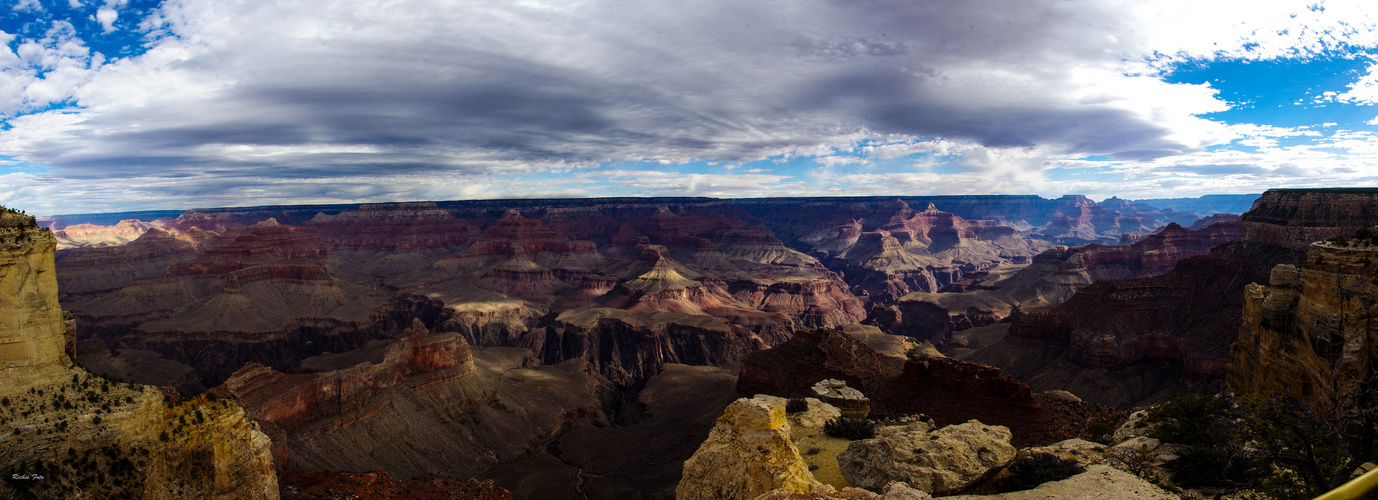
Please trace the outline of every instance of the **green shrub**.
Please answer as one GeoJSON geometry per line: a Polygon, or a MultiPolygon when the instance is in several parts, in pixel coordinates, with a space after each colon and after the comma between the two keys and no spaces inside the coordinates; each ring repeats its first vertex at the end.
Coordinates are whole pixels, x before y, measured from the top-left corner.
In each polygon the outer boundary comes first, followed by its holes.
{"type": "Polygon", "coordinates": [[[1238,485],[1251,483],[1258,478],[1259,472],[1254,460],[1239,453],[1235,453],[1223,448],[1209,448],[1191,447],[1180,453],[1177,458],[1163,465],[1168,470],[1174,483],[1180,486],[1190,488],[1206,488],[1215,487],[1226,488],[1238,485]]]}
{"type": "Polygon", "coordinates": [[[798,413],[808,411],[808,402],[803,398],[790,398],[787,403],[786,408],[786,413],[798,413]]]}
{"type": "Polygon", "coordinates": [[[1063,460],[1050,453],[1038,453],[1017,459],[1009,466],[1010,476],[1006,479],[1001,488],[1002,492],[1018,491],[1031,489],[1048,482],[1062,480],[1085,471],[1073,460],[1063,460]]]}
{"type": "Polygon", "coordinates": [[[1156,425],[1150,436],[1164,442],[1206,447],[1220,446],[1233,442],[1236,431],[1230,403],[1209,395],[1189,394],[1171,398],[1149,410],[1145,420],[1156,425]]]}
{"type": "Polygon", "coordinates": [[[874,437],[876,432],[874,423],[869,420],[845,417],[838,417],[824,424],[824,432],[828,435],[833,437],[851,440],[868,439],[874,437]]]}

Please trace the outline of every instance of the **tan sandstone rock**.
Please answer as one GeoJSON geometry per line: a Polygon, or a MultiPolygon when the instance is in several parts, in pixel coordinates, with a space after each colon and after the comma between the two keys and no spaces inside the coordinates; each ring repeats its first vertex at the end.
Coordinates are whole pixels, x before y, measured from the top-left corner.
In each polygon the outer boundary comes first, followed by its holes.
{"type": "Polygon", "coordinates": [[[834,379],[826,379],[818,382],[811,388],[812,392],[822,401],[841,409],[842,415],[852,418],[866,418],[870,411],[870,400],[860,391],[854,388],[848,387],[845,381],[834,379]]]}
{"type": "Polygon", "coordinates": [[[675,491],[677,500],[749,500],[775,489],[790,493],[808,493],[823,485],[814,478],[791,439],[791,429],[785,410],[787,399],[758,394],[755,398],[742,398],[730,404],[705,441],[690,459],[685,462],[683,476],[675,491]]]}
{"type": "Polygon", "coordinates": [[[853,485],[877,491],[892,481],[903,481],[921,490],[938,495],[955,491],[983,477],[992,470],[1002,467],[1014,459],[1017,451],[1010,443],[1011,432],[1003,426],[987,426],[975,420],[930,431],[927,425],[920,422],[879,429],[877,438],[854,441],[838,458],[844,477],[853,485]]]}
{"type": "Polygon", "coordinates": [[[986,496],[957,496],[945,497],[945,500],[1042,500],[1049,499],[1072,500],[1175,500],[1179,497],[1170,494],[1136,476],[1102,465],[1090,466],[1087,471],[1063,480],[1046,483],[1034,489],[986,496]]]}

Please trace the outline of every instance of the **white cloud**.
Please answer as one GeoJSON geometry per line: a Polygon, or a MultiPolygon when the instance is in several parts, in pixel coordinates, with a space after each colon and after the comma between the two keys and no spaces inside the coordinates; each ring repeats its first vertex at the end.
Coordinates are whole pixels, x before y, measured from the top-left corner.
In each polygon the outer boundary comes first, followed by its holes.
{"type": "MultiPolygon", "coordinates": [[[[1104,164],[1158,183],[1179,178],[1160,169],[1219,159],[1204,148],[1233,141],[1265,149],[1286,149],[1304,172],[1315,150],[1279,147],[1280,139],[1303,131],[1247,130],[1199,117],[1228,107],[1209,85],[1166,84],[1159,73],[1173,61],[1218,57],[1267,58],[1347,43],[1378,48],[1371,7],[1327,4],[1323,10],[1281,0],[1252,2],[1247,10],[1225,0],[1125,0],[968,3],[906,2],[871,5],[803,0],[787,8],[732,0],[539,2],[400,0],[385,5],[363,2],[229,2],[174,0],[163,3],[150,18],[120,22],[149,29],[152,47],[141,56],[105,62],[65,30],[0,50],[0,113],[13,116],[73,98],[81,108],[13,118],[0,134],[0,153],[48,168],[17,183],[91,178],[138,179],[139,189],[183,200],[206,199],[186,179],[230,178],[285,197],[355,196],[353,190],[327,191],[308,178],[354,186],[358,179],[377,178],[378,192],[411,193],[408,187],[384,184],[419,179],[558,172],[593,193],[613,185],[658,192],[739,193],[802,189],[780,168],[768,176],[734,169],[727,177],[698,177],[691,183],[652,175],[580,177],[566,172],[606,162],[640,161],[664,165],[694,160],[727,162],[812,157],[829,169],[904,157],[957,164],[962,174],[902,173],[952,189],[1021,192],[1065,186],[1046,177],[1049,166],[1092,154],[1123,160],[1104,164]]],[[[124,0],[108,0],[94,16],[107,31],[117,29],[124,0]]],[[[470,194],[475,181],[437,189],[448,198],[470,194]]],[[[1364,100],[1367,86],[1358,84],[1335,99],[1364,100]]],[[[559,181],[533,184],[534,192],[565,192],[559,181]]]]}
{"type": "Polygon", "coordinates": [[[115,8],[108,7],[103,7],[98,9],[95,16],[97,20],[103,27],[105,32],[110,32],[115,29],[114,24],[118,18],[119,15],[115,8]]]}

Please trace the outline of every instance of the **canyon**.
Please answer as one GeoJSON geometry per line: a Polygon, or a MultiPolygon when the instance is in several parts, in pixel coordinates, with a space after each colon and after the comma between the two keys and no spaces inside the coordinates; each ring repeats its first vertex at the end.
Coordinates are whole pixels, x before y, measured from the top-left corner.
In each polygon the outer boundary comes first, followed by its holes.
{"type": "Polygon", "coordinates": [[[998,363],[999,350],[1017,342],[1031,316],[1113,280],[1162,276],[1240,235],[1243,222],[1227,214],[1204,216],[1117,199],[1097,203],[1083,197],[957,196],[851,198],[510,200],[196,209],[143,221],[143,232],[124,244],[102,244],[139,226],[130,221],[118,230],[86,227],[79,216],[60,219],[89,242],[56,251],[60,305],[73,313],[75,361],[107,377],[176,388],[185,394],[236,402],[272,444],[266,449],[287,493],[351,487],[368,473],[388,492],[456,479],[490,480],[516,498],[671,497],[683,468],[731,400],[756,393],[790,396],[823,378],[841,378],[867,395],[876,418],[926,413],[946,425],[977,418],[1010,428],[1021,442],[1046,443],[1083,435],[1090,423],[1122,420],[1125,401],[1096,401],[1077,386],[1021,377],[1018,363],[998,363]],[[833,357],[832,371],[779,368],[833,357]]]}

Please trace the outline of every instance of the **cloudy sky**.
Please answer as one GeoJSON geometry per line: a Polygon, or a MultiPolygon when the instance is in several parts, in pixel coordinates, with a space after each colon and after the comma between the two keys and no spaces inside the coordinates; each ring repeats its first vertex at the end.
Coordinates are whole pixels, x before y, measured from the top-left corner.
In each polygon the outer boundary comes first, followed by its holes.
{"type": "Polygon", "coordinates": [[[44,214],[243,205],[554,196],[762,196],[940,194],[1024,194],[1148,198],[1258,192],[1271,187],[1378,185],[1378,8],[1353,1],[1071,0],[838,0],[834,1],[646,0],[393,1],[3,0],[0,17],[0,204],[44,214]]]}

